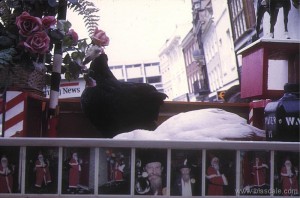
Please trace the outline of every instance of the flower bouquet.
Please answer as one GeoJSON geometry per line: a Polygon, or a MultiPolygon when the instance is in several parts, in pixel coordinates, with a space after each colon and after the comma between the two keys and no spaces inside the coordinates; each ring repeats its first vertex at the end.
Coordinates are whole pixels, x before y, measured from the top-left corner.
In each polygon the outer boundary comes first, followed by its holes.
{"type": "Polygon", "coordinates": [[[53,70],[55,63],[55,47],[60,45],[59,52],[62,56],[60,73],[64,75],[69,80],[78,78],[83,69],[82,62],[85,56],[87,45],[86,39],[79,39],[75,30],[71,29],[71,23],[65,20],[65,17],[58,17],[65,15],[67,7],[83,16],[87,30],[91,34],[95,31],[99,17],[95,15],[98,10],[93,3],[83,0],[60,0],[59,3],[55,0],[42,1],[38,0],[25,1],[13,0],[2,0],[0,3],[0,83],[0,90],[9,87],[30,88],[42,91],[48,81],[53,74],[53,70]],[[61,9],[63,4],[66,10],[61,9]],[[37,78],[39,82],[34,82],[37,78]]]}

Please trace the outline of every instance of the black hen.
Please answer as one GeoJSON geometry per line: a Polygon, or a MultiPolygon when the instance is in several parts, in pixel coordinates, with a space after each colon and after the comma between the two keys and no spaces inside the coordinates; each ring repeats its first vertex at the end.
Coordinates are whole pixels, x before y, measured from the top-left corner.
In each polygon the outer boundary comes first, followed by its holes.
{"type": "Polygon", "coordinates": [[[141,129],[154,130],[156,127],[156,121],[158,117],[160,105],[162,105],[167,96],[166,94],[158,92],[154,86],[143,83],[138,83],[122,82],[118,81],[110,70],[107,63],[108,59],[106,54],[101,54],[91,62],[89,76],[96,80],[96,86],[92,87],[86,87],[81,96],[81,102],[82,108],[85,114],[92,123],[101,133],[101,137],[110,138],[120,133],[131,131],[135,129],[141,129]]]}

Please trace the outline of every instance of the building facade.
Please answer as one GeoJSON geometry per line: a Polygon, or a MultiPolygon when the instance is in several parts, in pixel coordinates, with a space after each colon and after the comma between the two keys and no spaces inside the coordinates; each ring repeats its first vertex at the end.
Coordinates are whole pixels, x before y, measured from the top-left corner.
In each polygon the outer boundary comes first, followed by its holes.
{"type": "Polygon", "coordinates": [[[198,40],[199,46],[203,47],[202,50],[205,60],[205,65],[207,73],[210,93],[209,92],[208,99],[210,101],[218,101],[223,99],[218,98],[218,92],[225,91],[231,87],[239,83],[236,59],[232,36],[231,26],[227,4],[225,1],[209,0],[192,0],[193,8],[194,30],[198,40]]]}
{"type": "Polygon", "coordinates": [[[162,85],[162,79],[161,75],[160,62],[158,61],[148,61],[150,62],[145,62],[130,64],[126,64],[114,65],[110,66],[110,69],[117,79],[121,81],[129,82],[144,83],[148,83],[154,86],[158,91],[163,92],[164,92],[162,85]]]}
{"type": "MultiPolygon", "coordinates": [[[[132,64],[122,64],[111,66],[110,65],[110,69],[116,78],[120,81],[127,82],[148,83],[154,86],[159,92],[164,92],[162,84],[162,80],[160,67],[160,63],[157,61],[150,61],[148,62],[143,62],[132,64]]],[[[59,98],[69,98],[80,97],[85,88],[86,84],[85,80],[82,78],[78,78],[78,79],[70,81],[62,78],[59,91],[59,98]]],[[[44,91],[46,97],[50,97],[50,88],[46,87],[44,91]]]]}
{"type": "Polygon", "coordinates": [[[199,47],[199,45],[195,36],[193,29],[191,29],[182,42],[182,49],[184,57],[188,85],[188,89],[189,93],[187,96],[188,101],[202,101],[206,98],[203,98],[201,92],[202,94],[204,90],[208,90],[207,89],[204,85],[204,81],[206,76],[203,70],[203,66],[205,65],[205,61],[195,60],[195,53],[200,52],[199,47]]]}
{"type": "MultiPolygon", "coordinates": [[[[197,81],[198,79],[194,77],[195,75],[196,74],[191,74],[191,76],[188,76],[194,84],[194,90],[197,90],[197,87],[199,87],[199,91],[196,91],[196,100],[199,101],[208,101],[209,99],[208,94],[209,96],[210,91],[209,86],[209,80],[207,71],[207,67],[205,57],[204,55],[205,51],[202,40],[203,32],[203,25],[204,27],[210,15],[210,1],[208,0],[192,0],[192,7],[193,27],[193,35],[195,39],[196,45],[196,46],[193,52],[193,58],[195,61],[194,65],[196,64],[196,66],[199,67],[199,70],[195,72],[199,72],[200,77],[199,81],[197,81]]],[[[187,70],[191,70],[194,66],[193,65],[190,69],[187,68],[187,70]]],[[[188,67],[189,65],[186,66],[188,67]]]]}
{"type": "MultiPolygon", "coordinates": [[[[218,51],[218,55],[220,59],[220,74],[221,72],[219,83],[220,87],[215,89],[218,91],[224,91],[237,84],[239,84],[236,56],[234,49],[232,34],[231,25],[228,8],[226,1],[212,0],[213,16],[213,23],[215,27],[216,40],[214,41],[218,51]]],[[[218,81],[216,78],[213,82],[217,82],[218,85],[218,81]]]]}
{"type": "MultiPolygon", "coordinates": [[[[255,40],[255,35],[256,17],[255,8],[256,0],[250,0],[246,1],[240,0],[227,0],[230,18],[233,37],[234,47],[235,52],[237,52],[244,47],[251,43],[255,40]]],[[[239,72],[239,77],[240,76],[240,72],[242,64],[241,57],[240,55],[237,55],[239,72]]]]}
{"type": "Polygon", "coordinates": [[[184,101],[188,100],[186,96],[189,93],[185,65],[184,57],[182,51],[182,42],[183,38],[187,33],[189,27],[191,27],[191,24],[185,24],[181,26],[177,26],[175,31],[173,35],[168,39],[166,41],[162,47],[160,51],[159,56],[161,67],[162,80],[164,92],[169,96],[168,100],[184,100],[184,101]]]}

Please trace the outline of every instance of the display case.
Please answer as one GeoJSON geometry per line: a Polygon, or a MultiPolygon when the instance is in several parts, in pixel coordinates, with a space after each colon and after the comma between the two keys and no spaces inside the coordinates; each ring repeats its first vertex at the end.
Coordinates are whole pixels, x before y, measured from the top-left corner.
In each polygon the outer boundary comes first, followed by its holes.
{"type": "Polygon", "coordinates": [[[237,53],[242,55],[241,84],[241,98],[264,99],[279,99],[283,94],[283,88],[285,83],[299,83],[299,49],[300,41],[298,40],[287,39],[283,40],[267,39],[262,38],[242,49],[237,53]]]}

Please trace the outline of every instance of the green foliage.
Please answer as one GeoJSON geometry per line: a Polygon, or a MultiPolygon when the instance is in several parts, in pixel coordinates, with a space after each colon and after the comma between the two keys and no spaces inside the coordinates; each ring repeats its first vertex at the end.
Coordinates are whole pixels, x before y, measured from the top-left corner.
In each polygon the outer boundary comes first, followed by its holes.
{"type": "Polygon", "coordinates": [[[85,52],[87,48],[88,45],[87,44],[86,39],[81,39],[83,40],[79,40],[77,46],[74,46],[65,50],[66,54],[63,59],[62,72],[62,74],[64,74],[66,79],[70,81],[70,80],[78,78],[80,74],[82,74],[84,68],[82,68],[82,62],[85,56],[85,52]]]}
{"type": "Polygon", "coordinates": [[[7,49],[1,50],[0,53],[0,69],[4,68],[4,66],[11,64],[13,56],[18,52],[13,48],[9,48],[7,49]]]}
{"type": "Polygon", "coordinates": [[[98,25],[98,22],[100,18],[98,15],[96,15],[99,10],[99,9],[95,7],[94,3],[84,0],[78,0],[77,2],[71,1],[68,2],[68,7],[72,10],[83,16],[83,19],[86,27],[90,35],[92,34],[95,29],[98,25]]]}
{"type": "Polygon", "coordinates": [[[4,24],[2,25],[8,26],[6,25],[10,23],[10,18],[11,20],[10,15],[11,13],[9,8],[5,2],[6,1],[0,1],[0,5],[1,9],[0,14],[2,23],[4,24]]]}

